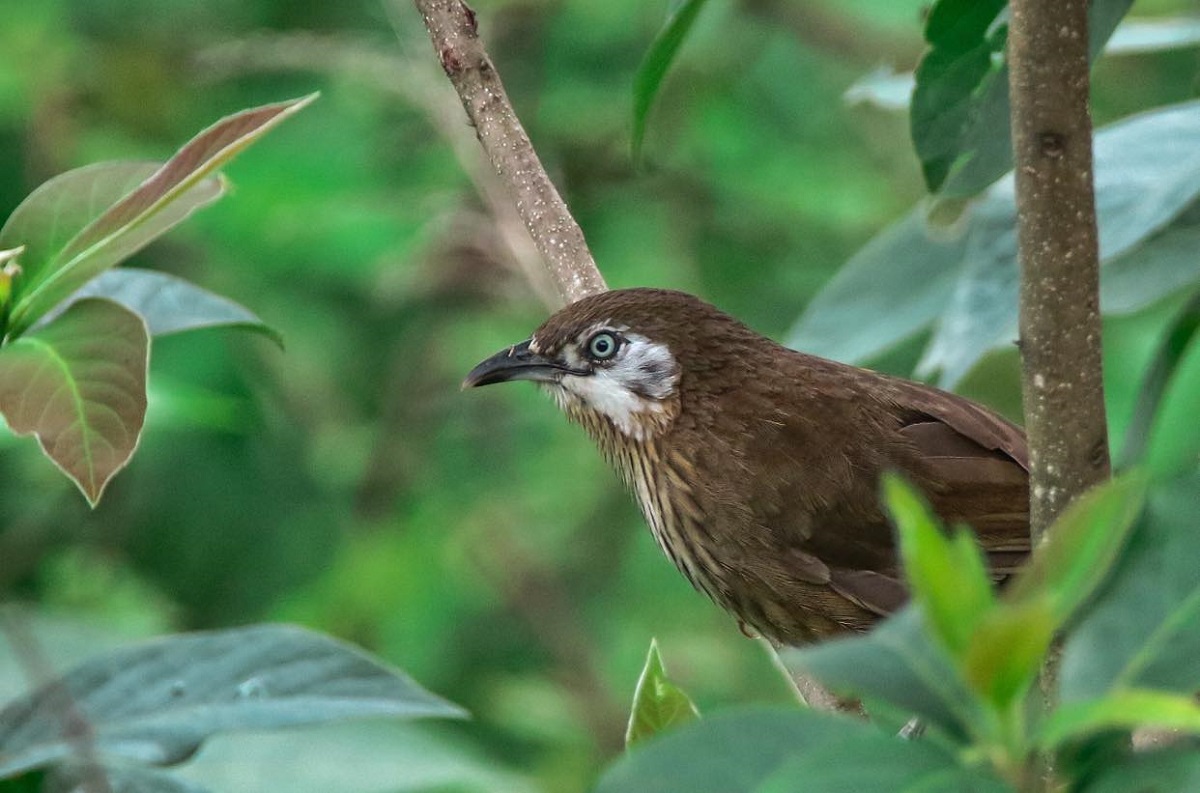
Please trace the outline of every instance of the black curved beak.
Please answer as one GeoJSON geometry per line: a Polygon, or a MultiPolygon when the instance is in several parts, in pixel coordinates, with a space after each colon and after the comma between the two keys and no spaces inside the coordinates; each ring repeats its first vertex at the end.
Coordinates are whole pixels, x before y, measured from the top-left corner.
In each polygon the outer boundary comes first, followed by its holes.
{"type": "Polygon", "coordinates": [[[563,373],[578,373],[561,363],[529,350],[530,340],[527,340],[501,351],[481,362],[470,371],[462,383],[464,389],[514,380],[528,380],[538,382],[552,382],[563,373]]]}

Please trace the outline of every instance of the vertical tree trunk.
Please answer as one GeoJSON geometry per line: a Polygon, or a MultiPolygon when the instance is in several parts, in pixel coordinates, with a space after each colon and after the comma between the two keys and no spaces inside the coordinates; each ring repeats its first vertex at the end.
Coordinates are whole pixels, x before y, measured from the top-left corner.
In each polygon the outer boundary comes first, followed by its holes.
{"type": "Polygon", "coordinates": [[[1098,246],[1092,171],[1092,130],[1089,106],[1088,36],[1088,0],[1010,0],[1009,60],[1021,278],[1020,339],[1026,426],[1031,450],[1031,527],[1035,542],[1072,499],[1109,476],[1110,470],[1102,376],[1098,246]]]}

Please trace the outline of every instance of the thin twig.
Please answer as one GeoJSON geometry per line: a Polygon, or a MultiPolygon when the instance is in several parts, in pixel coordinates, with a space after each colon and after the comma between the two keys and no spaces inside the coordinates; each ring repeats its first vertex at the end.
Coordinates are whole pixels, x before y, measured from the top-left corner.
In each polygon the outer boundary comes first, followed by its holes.
{"type": "Polygon", "coordinates": [[[436,53],[445,72],[457,91],[482,146],[511,196],[564,300],[572,302],[588,295],[604,291],[607,287],[588,249],[581,230],[543,168],[508,99],[500,79],[478,36],[475,13],[461,0],[415,0],[415,5],[422,14],[436,53]]]}
{"type": "Polygon", "coordinates": [[[15,605],[0,606],[0,629],[7,637],[17,661],[24,671],[33,688],[46,691],[47,695],[42,701],[44,717],[57,717],[62,723],[62,735],[73,748],[78,762],[79,789],[87,793],[111,793],[112,787],[96,753],[94,729],[61,677],[52,675],[52,668],[26,618],[15,605]]]}

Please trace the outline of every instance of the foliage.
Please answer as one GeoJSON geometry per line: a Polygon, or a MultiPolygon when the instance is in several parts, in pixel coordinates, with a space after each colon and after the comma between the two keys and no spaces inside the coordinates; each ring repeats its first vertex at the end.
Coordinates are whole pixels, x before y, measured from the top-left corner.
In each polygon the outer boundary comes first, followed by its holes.
{"type": "Polygon", "coordinates": [[[895,779],[890,789],[1033,790],[1039,753],[1052,752],[1060,783],[1073,790],[1145,790],[1134,770],[1160,762],[1176,768],[1195,768],[1175,747],[1140,756],[1117,750],[1136,729],[1159,728],[1200,736],[1200,708],[1192,694],[1200,685],[1194,662],[1200,621],[1195,613],[1198,576],[1194,568],[1195,514],[1200,505],[1200,481],[1195,474],[1153,486],[1143,512],[1144,479],[1129,474],[1099,488],[1072,506],[1049,531],[1050,543],[1038,549],[1030,566],[997,597],[959,597],[989,587],[982,565],[970,559],[980,551],[961,534],[945,535],[913,490],[894,478],[884,488],[897,525],[914,604],[865,637],[836,640],[787,654],[787,664],[817,677],[841,695],[861,698],[873,715],[902,714],[919,718],[925,733],[915,741],[889,736],[884,717],[876,724],[807,711],[727,713],[690,725],[618,762],[603,779],[599,790],[871,790],[895,779]],[[1031,694],[1051,637],[1066,625],[1058,704],[1047,712],[1036,706],[1031,694]],[[1132,527],[1127,553],[1117,555],[1132,527]],[[782,744],[764,735],[787,735],[782,744]]]}
{"type": "Polygon", "coordinates": [[[462,717],[463,711],[426,692],[402,674],[340,642],[291,626],[263,626],[163,638],[92,659],[0,710],[0,781],[50,769],[52,778],[85,780],[99,768],[117,784],[144,792],[201,789],[144,766],[176,766],[194,756],[203,742],[218,733],[234,730],[264,730],[383,716],[394,718],[462,717]],[[89,725],[84,733],[70,726],[74,721],[89,725]]]}
{"type": "MultiPolygon", "coordinates": [[[[793,762],[818,786],[813,732],[770,660],[666,565],[627,498],[584,438],[533,393],[458,394],[462,373],[483,354],[536,326],[546,316],[521,275],[520,232],[480,210],[495,186],[471,159],[477,148],[408,2],[392,2],[388,31],[378,2],[315,5],[277,0],[126,1],[10,3],[0,37],[0,202],[7,213],[52,175],[105,160],[166,161],[179,142],[228,111],[321,89],[323,98],[224,170],[237,199],[218,203],[97,280],[136,269],[155,274],[122,285],[132,301],[183,278],[246,302],[288,341],[288,352],[204,333],[155,336],[145,427],[135,458],[104,492],[104,509],[89,511],[34,447],[0,432],[0,584],[6,597],[23,597],[57,627],[40,635],[56,668],[126,636],[281,619],[306,623],[366,646],[467,707],[476,718],[462,725],[364,723],[213,740],[175,778],[213,790],[585,790],[621,747],[629,696],[650,635],[657,635],[676,683],[704,708],[706,720],[640,743],[624,763],[650,765],[659,748],[712,728],[694,779],[719,784],[735,750],[776,747],[775,785],[787,787],[793,762]],[[723,707],[740,701],[784,704],[750,725],[723,707]]],[[[923,0],[704,3],[650,98],[641,171],[629,167],[630,95],[670,5],[621,0],[530,6],[501,0],[479,9],[479,26],[518,110],[613,285],[664,285],[695,291],[778,339],[809,304],[811,350],[909,374],[966,272],[965,234],[979,203],[909,212],[924,184],[906,115],[840,102],[848,86],[883,62],[907,73],[921,54],[923,0]],[[896,256],[890,241],[908,235],[912,255],[896,256]]],[[[1182,317],[1196,282],[1194,204],[1105,265],[1106,371],[1116,445],[1140,415],[1158,483],[1189,469],[1196,344],[1182,317]],[[1145,373],[1161,359],[1158,396],[1145,373]]],[[[1184,0],[1140,0],[1094,63],[1095,120],[1101,130],[1138,113],[1193,101],[1195,65],[1184,0]]],[[[1095,789],[1127,790],[1135,778],[1164,792],[1188,789],[1195,757],[1183,749],[1121,761],[1095,789]]],[[[1019,416],[1011,349],[999,338],[956,387],[1019,416]]],[[[864,667],[905,681],[907,653],[934,650],[915,612],[881,630],[894,641],[864,667]]],[[[864,751],[940,767],[944,745],[916,749],[848,726],[864,751]]],[[[1171,601],[1131,585],[1102,588],[1078,624],[1116,592],[1137,592],[1160,618],[1171,601]]],[[[0,646],[0,691],[15,700],[27,683],[0,646]]],[[[1182,555],[1165,567],[1172,594],[1189,591],[1182,555]]],[[[868,702],[879,723],[903,724],[904,708],[868,702]]],[[[1141,549],[1140,526],[1127,546],[1148,570],[1163,557],[1141,549]]],[[[1071,653],[1084,657],[1105,647],[1102,628],[1071,653]]],[[[948,697],[973,697],[965,682],[944,675],[948,697]]],[[[245,316],[205,303],[234,325],[245,316]]]]}
{"type": "Polygon", "coordinates": [[[207,128],[164,164],[110,162],[73,170],[45,183],[16,208],[0,232],[0,248],[6,248],[3,300],[0,304],[0,409],[16,434],[36,434],[46,455],[76,483],[94,508],[111,478],[128,463],[139,440],[146,409],[146,378],[150,333],[229,324],[265,328],[249,311],[180,280],[133,271],[105,272],[225,193],[221,179],[210,174],[281,121],[310,103],[316,96],[240,112],[207,128]]]}

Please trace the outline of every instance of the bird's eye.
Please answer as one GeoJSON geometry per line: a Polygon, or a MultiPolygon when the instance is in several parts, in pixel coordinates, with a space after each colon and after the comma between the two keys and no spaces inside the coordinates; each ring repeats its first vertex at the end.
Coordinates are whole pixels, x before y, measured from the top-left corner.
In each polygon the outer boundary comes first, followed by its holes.
{"type": "Polygon", "coordinates": [[[595,360],[606,360],[613,357],[617,351],[619,344],[617,339],[612,333],[606,332],[600,332],[591,337],[587,346],[587,350],[590,357],[595,360]]]}

